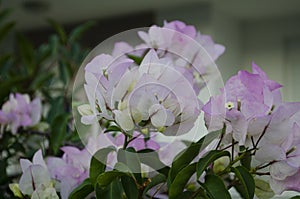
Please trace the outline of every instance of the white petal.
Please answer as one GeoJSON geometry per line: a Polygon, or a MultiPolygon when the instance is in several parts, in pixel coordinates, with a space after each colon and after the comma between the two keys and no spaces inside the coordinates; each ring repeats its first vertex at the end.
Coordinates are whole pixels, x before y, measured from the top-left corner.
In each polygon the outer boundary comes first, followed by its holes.
{"type": "Polygon", "coordinates": [[[113,112],[115,115],[115,119],[117,123],[118,123],[123,130],[128,131],[132,130],[134,128],[134,124],[132,119],[130,115],[129,116],[129,112],[128,109],[126,109],[122,111],[118,110],[113,111],[113,112]]]}

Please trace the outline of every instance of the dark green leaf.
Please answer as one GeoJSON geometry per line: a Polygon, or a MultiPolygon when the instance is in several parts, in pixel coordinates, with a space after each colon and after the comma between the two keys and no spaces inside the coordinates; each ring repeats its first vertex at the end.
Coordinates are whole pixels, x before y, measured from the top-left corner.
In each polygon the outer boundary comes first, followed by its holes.
{"type": "Polygon", "coordinates": [[[56,117],[61,114],[65,113],[64,98],[63,96],[57,96],[59,97],[52,98],[50,101],[50,103],[51,107],[49,112],[48,113],[47,118],[47,122],[51,124],[56,117]]]}
{"type": "Polygon", "coordinates": [[[11,14],[12,10],[13,9],[4,9],[6,10],[2,10],[0,13],[0,24],[2,22],[11,14]]]}
{"type": "Polygon", "coordinates": [[[97,178],[101,173],[105,172],[106,166],[107,156],[110,152],[115,151],[115,148],[113,147],[109,147],[107,148],[103,148],[97,151],[93,156],[91,160],[90,169],[90,180],[93,185],[95,185],[97,178]]]}
{"type": "Polygon", "coordinates": [[[210,151],[205,155],[201,158],[200,159],[197,164],[197,179],[199,178],[208,166],[216,160],[221,157],[226,156],[230,157],[230,153],[227,151],[211,150],[213,151],[210,151]]]}
{"type": "Polygon", "coordinates": [[[116,126],[110,126],[107,128],[106,129],[104,132],[105,133],[114,131],[118,132],[122,132],[121,131],[120,127],[116,126]]]}
{"type": "Polygon", "coordinates": [[[250,170],[251,166],[251,160],[252,158],[251,151],[247,151],[243,152],[246,154],[244,156],[240,161],[242,165],[243,166],[247,169],[250,170]]]}
{"type": "Polygon", "coordinates": [[[90,193],[94,191],[94,188],[89,179],[84,180],[78,187],[77,187],[73,190],[69,196],[69,199],[75,199],[84,198],[90,194],[90,193]]]}
{"type": "Polygon", "coordinates": [[[137,199],[138,197],[139,191],[137,185],[136,185],[134,180],[131,177],[127,176],[122,176],[121,178],[121,182],[126,195],[128,199],[137,199]]]}
{"type": "Polygon", "coordinates": [[[143,192],[143,197],[144,199],[146,195],[148,190],[154,187],[159,184],[166,182],[166,176],[162,174],[157,174],[156,176],[152,177],[149,183],[145,188],[143,192]]]}
{"type": "Polygon", "coordinates": [[[0,43],[10,31],[15,25],[15,22],[10,22],[6,24],[2,27],[1,26],[0,33],[0,43]]]}
{"type": "Polygon", "coordinates": [[[114,170],[113,171],[109,171],[101,174],[97,177],[97,184],[101,187],[99,188],[104,187],[106,187],[107,186],[114,181],[114,180],[126,175],[130,176],[130,174],[114,170]]]}
{"type": "Polygon", "coordinates": [[[236,189],[244,199],[251,199],[254,197],[255,187],[255,182],[252,175],[249,172],[246,168],[242,166],[237,166],[239,167],[232,167],[232,171],[234,172],[236,176],[239,180],[240,184],[235,186],[236,189]]]}
{"type": "Polygon", "coordinates": [[[135,56],[136,55],[127,54],[127,57],[131,59],[138,65],[140,65],[143,60],[143,57],[135,56]]]}
{"type": "Polygon", "coordinates": [[[63,142],[66,135],[67,124],[69,119],[69,114],[64,113],[56,117],[51,124],[51,129],[50,144],[51,148],[56,155],[63,142]]]}
{"type": "Polygon", "coordinates": [[[88,22],[83,24],[77,27],[73,30],[71,32],[69,38],[69,42],[71,43],[76,41],[81,37],[83,33],[87,31],[89,29],[96,24],[95,21],[90,21],[88,22]]]}
{"type": "Polygon", "coordinates": [[[45,84],[51,81],[54,76],[54,74],[50,72],[51,73],[41,73],[40,75],[36,76],[36,77],[33,81],[30,86],[31,89],[35,90],[39,89],[43,86],[47,86],[45,84]]]}
{"type": "Polygon", "coordinates": [[[17,42],[21,58],[26,67],[27,67],[29,74],[33,74],[35,67],[35,54],[34,49],[32,45],[23,35],[19,34],[17,34],[16,39],[17,37],[17,42]]]}
{"type": "Polygon", "coordinates": [[[6,183],[8,179],[7,178],[6,167],[7,169],[7,161],[2,159],[1,157],[0,166],[0,185],[1,185],[6,183]]]}
{"type": "Polygon", "coordinates": [[[63,83],[65,85],[67,85],[70,77],[70,74],[68,70],[68,63],[67,63],[63,61],[59,61],[58,67],[59,71],[59,75],[60,79],[63,83]]]}
{"type": "Polygon", "coordinates": [[[202,138],[197,142],[192,144],[180,154],[176,157],[172,164],[169,174],[168,184],[169,183],[171,183],[174,179],[178,172],[186,166],[199,154],[200,150],[204,149],[207,146],[215,139],[220,135],[221,131],[216,131],[208,134],[202,138]]]}
{"type": "Polygon", "coordinates": [[[168,175],[169,171],[170,170],[168,166],[167,167],[164,163],[163,164],[159,158],[158,154],[156,151],[149,149],[146,149],[138,151],[139,155],[140,162],[149,166],[160,173],[161,173],[166,176],[168,175]]]}
{"type": "Polygon", "coordinates": [[[19,87],[31,78],[27,76],[20,76],[12,78],[7,81],[3,82],[1,82],[0,87],[1,92],[0,93],[0,99],[2,102],[4,98],[6,98],[13,89],[14,88],[19,87]]]}
{"type": "Polygon", "coordinates": [[[169,198],[172,199],[178,198],[178,197],[183,191],[186,185],[193,174],[195,173],[196,169],[196,163],[194,163],[192,164],[187,166],[179,171],[175,177],[174,181],[170,184],[169,189],[169,198]]]}
{"type": "Polygon", "coordinates": [[[223,180],[219,177],[213,174],[207,174],[205,177],[205,183],[202,184],[203,188],[206,190],[208,195],[209,195],[210,199],[231,199],[231,197],[225,185],[224,184],[223,180]]]}
{"type": "Polygon", "coordinates": [[[300,195],[292,197],[289,199],[300,199],[300,195]]]}
{"type": "Polygon", "coordinates": [[[120,162],[124,163],[135,176],[137,181],[140,183],[141,183],[141,165],[140,160],[137,153],[136,152],[133,148],[129,148],[125,150],[121,149],[119,149],[117,158],[118,160],[118,162],[120,162]]]}
{"type": "Polygon", "coordinates": [[[125,198],[124,195],[124,189],[123,191],[121,183],[119,179],[117,179],[111,182],[108,186],[104,187],[99,187],[97,184],[96,187],[96,191],[95,189],[96,194],[96,198],[99,199],[120,199],[125,198]]]}
{"type": "Polygon", "coordinates": [[[62,43],[62,44],[66,44],[67,40],[67,36],[65,31],[63,27],[58,23],[55,21],[51,19],[49,19],[47,20],[50,25],[52,26],[59,36],[59,38],[62,43]]]}

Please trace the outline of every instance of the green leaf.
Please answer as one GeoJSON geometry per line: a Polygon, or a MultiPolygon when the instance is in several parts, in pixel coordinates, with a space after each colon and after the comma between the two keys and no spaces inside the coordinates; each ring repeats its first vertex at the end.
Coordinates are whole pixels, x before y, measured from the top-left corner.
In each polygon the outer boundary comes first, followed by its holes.
{"type": "Polygon", "coordinates": [[[0,93],[0,99],[2,102],[4,98],[6,98],[13,89],[14,88],[19,86],[30,79],[30,77],[28,76],[17,76],[19,77],[14,77],[9,79],[8,81],[2,82],[1,81],[0,88],[1,92],[0,93]]]}
{"type": "Polygon", "coordinates": [[[10,22],[6,24],[2,27],[1,26],[0,33],[0,43],[5,37],[11,30],[15,25],[15,22],[10,22]]]}
{"type": "Polygon", "coordinates": [[[101,173],[97,178],[97,184],[101,187],[99,188],[104,187],[106,187],[107,186],[114,181],[114,180],[119,178],[123,176],[131,176],[127,173],[122,172],[114,170],[113,171],[109,171],[104,173],[101,173]]]}
{"type": "Polygon", "coordinates": [[[72,43],[78,40],[82,35],[82,34],[95,25],[97,23],[94,21],[90,21],[88,22],[87,22],[77,27],[71,31],[69,38],[69,42],[72,43]]]}
{"type": "Polygon", "coordinates": [[[199,179],[199,178],[208,166],[216,160],[220,158],[221,157],[226,156],[230,157],[230,153],[227,151],[211,150],[213,151],[210,151],[205,155],[201,158],[200,159],[197,164],[197,179],[199,179]]]}
{"type": "Polygon", "coordinates": [[[222,130],[218,131],[212,132],[203,137],[197,142],[192,144],[180,154],[176,157],[172,164],[169,174],[168,184],[169,183],[171,183],[175,178],[175,177],[181,169],[182,169],[192,162],[193,159],[199,154],[200,150],[204,149],[206,147],[215,139],[220,135],[221,131],[222,130]]]}
{"type": "Polygon", "coordinates": [[[230,193],[228,191],[223,181],[220,177],[213,174],[207,174],[205,177],[205,183],[202,184],[203,187],[206,191],[210,198],[211,199],[231,199],[230,193]]]}
{"type": "Polygon", "coordinates": [[[59,36],[59,38],[62,44],[66,44],[67,40],[67,36],[65,31],[63,27],[58,23],[55,20],[51,19],[47,19],[48,23],[52,26],[59,36]]]}
{"type": "Polygon", "coordinates": [[[160,173],[156,175],[150,179],[150,183],[148,184],[147,185],[144,190],[143,193],[143,198],[145,198],[148,191],[149,190],[159,184],[166,182],[166,176],[162,174],[160,174],[160,173]]]}
{"type": "Polygon", "coordinates": [[[242,165],[243,166],[247,169],[250,170],[251,166],[251,162],[252,158],[251,151],[246,151],[242,153],[245,153],[244,157],[240,160],[240,161],[242,165]]]}
{"type": "Polygon", "coordinates": [[[66,135],[67,125],[69,118],[69,114],[64,113],[64,114],[59,115],[55,118],[51,124],[51,129],[50,144],[51,148],[56,155],[58,151],[63,142],[66,135]]]}
{"type": "Polygon", "coordinates": [[[269,183],[263,180],[259,179],[255,179],[255,195],[260,199],[268,199],[273,198],[275,194],[271,188],[270,187],[269,183]]]}
{"type": "Polygon", "coordinates": [[[121,182],[126,195],[128,199],[137,199],[138,197],[139,191],[137,185],[136,185],[134,180],[131,177],[127,176],[122,176],[121,178],[121,182]]]}
{"type": "Polygon", "coordinates": [[[33,81],[30,86],[31,89],[35,90],[40,89],[43,85],[44,87],[46,83],[50,82],[55,75],[53,73],[49,72],[50,73],[41,73],[40,75],[36,76],[36,77],[33,81]]]}
{"type": "Polygon", "coordinates": [[[117,150],[113,147],[109,147],[107,148],[103,148],[97,151],[93,156],[91,160],[90,167],[90,171],[89,169],[90,175],[90,180],[93,185],[95,185],[97,180],[97,178],[101,173],[105,172],[106,167],[107,155],[111,152],[117,150]]]}
{"type": "Polygon", "coordinates": [[[143,57],[135,56],[136,55],[127,54],[127,57],[131,59],[138,65],[140,65],[143,60],[143,57]]]}
{"type": "Polygon", "coordinates": [[[84,180],[78,187],[77,187],[73,190],[69,196],[69,199],[75,199],[84,198],[90,194],[90,193],[94,191],[94,188],[92,184],[89,179],[84,180]]]}
{"type": "Polygon", "coordinates": [[[33,74],[33,73],[35,69],[35,53],[34,49],[32,45],[23,35],[19,34],[16,35],[18,47],[21,59],[22,59],[22,61],[25,65],[28,70],[29,74],[33,74]]]}
{"type": "Polygon", "coordinates": [[[119,132],[123,131],[120,129],[120,127],[112,125],[113,126],[110,126],[107,128],[106,129],[104,132],[105,133],[114,131],[119,132]]]}
{"type": "Polygon", "coordinates": [[[1,157],[0,166],[0,185],[7,183],[8,178],[7,175],[6,169],[8,165],[7,166],[7,162],[6,158],[4,161],[1,157]]]}
{"type": "Polygon", "coordinates": [[[127,148],[126,150],[120,149],[119,149],[117,157],[118,161],[124,163],[134,175],[137,181],[140,183],[142,182],[141,177],[141,165],[140,160],[137,153],[136,152],[133,148],[127,148]]]}
{"type": "Polygon", "coordinates": [[[68,70],[68,63],[67,63],[63,61],[59,61],[58,63],[59,75],[60,80],[62,81],[64,85],[68,85],[69,77],[70,79],[70,74],[68,70]]]}
{"type": "Polygon", "coordinates": [[[237,166],[239,167],[232,167],[232,171],[233,171],[240,182],[240,184],[235,186],[236,189],[244,199],[251,199],[254,197],[255,187],[255,182],[252,175],[249,172],[246,168],[242,166],[237,166]]]}
{"type": "Polygon", "coordinates": [[[144,149],[139,151],[138,150],[140,162],[147,165],[160,173],[166,176],[168,176],[168,175],[170,168],[163,163],[162,164],[161,160],[160,160],[157,152],[151,149],[144,149]]]}
{"type": "Polygon", "coordinates": [[[12,9],[4,9],[6,10],[2,10],[0,13],[0,23],[4,21],[12,12],[12,9]]]}
{"type": "MultiPolygon", "coordinates": [[[[63,96],[59,96],[57,97],[48,99],[50,100],[51,109],[50,107],[50,109],[47,116],[47,122],[51,124],[56,117],[60,115],[65,113],[64,98],[63,96]]],[[[46,94],[45,92],[44,95],[46,94]]],[[[50,95],[49,97],[51,97],[50,95]]]]}
{"type": "Polygon", "coordinates": [[[289,199],[300,199],[300,195],[292,197],[289,199]]]}
{"type": "Polygon", "coordinates": [[[187,166],[179,171],[175,177],[174,181],[170,184],[169,191],[169,198],[172,199],[178,198],[178,197],[183,191],[186,185],[193,174],[195,173],[196,169],[196,163],[194,163],[192,164],[187,166]]]}
{"type": "Polygon", "coordinates": [[[96,198],[99,199],[120,199],[124,198],[124,191],[122,187],[121,183],[119,179],[116,179],[113,181],[108,186],[104,187],[99,187],[98,183],[96,186],[96,191],[95,189],[96,194],[96,198]]]}

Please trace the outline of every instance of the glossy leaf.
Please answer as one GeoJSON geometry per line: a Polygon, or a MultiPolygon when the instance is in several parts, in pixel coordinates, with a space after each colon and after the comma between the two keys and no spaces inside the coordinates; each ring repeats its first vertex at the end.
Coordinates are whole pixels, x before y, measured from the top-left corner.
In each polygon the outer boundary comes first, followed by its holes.
{"type": "Polygon", "coordinates": [[[194,158],[199,154],[200,150],[205,148],[206,147],[215,139],[220,135],[221,131],[216,131],[208,134],[202,138],[197,142],[192,144],[180,154],[176,157],[172,164],[169,174],[169,178],[168,180],[170,184],[175,178],[175,177],[181,169],[182,169],[190,163],[191,163],[194,158]]]}
{"type": "Polygon", "coordinates": [[[77,187],[73,190],[69,196],[69,199],[75,199],[84,198],[90,194],[90,193],[94,191],[94,188],[92,184],[89,179],[84,180],[78,187],[77,187]]]}
{"type": "Polygon", "coordinates": [[[197,179],[199,178],[208,166],[216,160],[220,158],[221,157],[226,156],[230,157],[230,153],[227,151],[211,150],[213,151],[209,151],[206,155],[201,158],[200,159],[197,164],[197,179]]]}
{"type": "Polygon", "coordinates": [[[138,65],[140,65],[143,60],[143,57],[136,56],[134,55],[128,54],[127,57],[131,59],[138,65]]]}
{"type": "Polygon", "coordinates": [[[96,194],[96,198],[99,199],[120,199],[124,198],[124,189],[123,191],[121,183],[119,179],[114,179],[109,185],[105,187],[99,187],[97,184],[96,187],[96,191],[95,189],[96,194]]]}
{"type": "Polygon", "coordinates": [[[170,184],[169,189],[169,197],[170,199],[174,199],[178,197],[183,191],[184,190],[186,185],[193,174],[195,173],[196,169],[196,163],[194,163],[192,164],[187,166],[179,171],[177,175],[175,177],[174,181],[170,184]]]}
{"type": "Polygon", "coordinates": [[[97,151],[93,156],[91,160],[90,168],[89,173],[90,171],[90,180],[93,185],[95,185],[97,178],[101,173],[105,172],[106,166],[107,156],[110,152],[115,151],[115,148],[113,147],[109,147],[107,148],[103,148],[97,151]]]}
{"type": "Polygon", "coordinates": [[[127,173],[122,172],[114,170],[113,171],[109,171],[101,174],[97,177],[97,184],[101,187],[105,187],[107,186],[114,181],[114,180],[126,175],[131,176],[127,173]]]}
{"type": "Polygon", "coordinates": [[[247,151],[243,152],[246,154],[244,156],[240,161],[242,165],[243,166],[247,169],[250,170],[251,166],[251,162],[252,158],[251,151],[247,151]]]}
{"type": "Polygon", "coordinates": [[[104,132],[105,133],[114,131],[119,132],[123,131],[119,128],[121,127],[115,126],[110,126],[107,128],[106,129],[104,132]]]}
{"type": "Polygon", "coordinates": [[[236,190],[240,193],[241,197],[245,199],[251,199],[254,197],[255,187],[255,183],[253,177],[246,168],[242,166],[237,166],[239,167],[233,167],[232,170],[235,174],[236,176],[239,180],[240,184],[235,186],[236,190]]]}
{"type": "Polygon", "coordinates": [[[117,157],[118,161],[125,164],[134,175],[137,181],[140,183],[142,182],[141,177],[141,165],[139,157],[135,150],[133,148],[129,148],[125,150],[121,149],[119,149],[117,157]]]}
{"type": "Polygon", "coordinates": [[[222,179],[219,177],[213,174],[207,174],[205,177],[205,183],[202,184],[203,187],[206,191],[209,196],[210,199],[231,199],[230,193],[228,191],[222,179]]]}
{"type": "Polygon", "coordinates": [[[139,191],[137,186],[135,182],[131,177],[127,176],[122,176],[121,178],[121,182],[125,193],[128,199],[137,199],[139,194],[139,191]]]}
{"type": "Polygon", "coordinates": [[[166,176],[168,176],[168,175],[170,168],[163,163],[162,164],[161,160],[160,160],[157,152],[151,149],[146,149],[138,151],[139,155],[140,162],[147,165],[160,173],[161,173],[166,176]]]}

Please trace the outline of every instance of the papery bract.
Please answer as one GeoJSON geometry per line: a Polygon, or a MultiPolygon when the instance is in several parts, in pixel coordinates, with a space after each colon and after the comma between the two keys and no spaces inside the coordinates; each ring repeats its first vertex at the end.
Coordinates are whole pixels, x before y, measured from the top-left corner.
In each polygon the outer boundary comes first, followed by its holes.
{"type": "Polygon", "coordinates": [[[78,108],[82,115],[82,122],[89,124],[95,122],[99,119],[104,118],[108,120],[113,120],[125,131],[137,130],[139,131],[143,128],[149,128],[150,131],[161,131],[167,135],[187,133],[193,126],[198,116],[201,104],[197,98],[191,84],[179,70],[166,60],[159,59],[155,51],[151,49],[144,58],[139,68],[132,66],[133,61],[129,59],[123,59],[109,65],[104,69],[95,69],[98,67],[97,63],[103,63],[107,60],[107,56],[98,56],[96,60],[92,60],[86,67],[86,83],[85,88],[90,104],[90,108],[82,110],[85,105],[78,108]],[[140,126],[140,122],[149,123],[145,126],[140,126]],[[98,60],[102,57],[103,61],[98,60]]]}
{"type": "Polygon", "coordinates": [[[27,127],[36,125],[40,120],[42,111],[40,98],[36,98],[32,101],[30,101],[29,95],[25,94],[21,95],[23,94],[15,93],[17,94],[10,94],[9,99],[8,101],[4,103],[1,110],[0,111],[0,124],[6,126],[8,126],[14,135],[17,131],[19,127],[27,127]]]}
{"type": "Polygon", "coordinates": [[[258,66],[253,63],[252,67],[253,73],[250,73],[246,71],[239,71],[238,74],[230,78],[226,83],[224,89],[222,89],[220,95],[212,97],[208,103],[202,109],[205,113],[205,121],[209,131],[217,130],[222,128],[225,123],[227,134],[231,134],[234,139],[239,142],[240,146],[246,143],[247,136],[259,136],[268,122],[267,116],[274,110],[274,107],[278,107],[281,103],[281,99],[279,89],[281,85],[273,81],[268,79],[266,75],[258,66]]]}
{"type": "Polygon", "coordinates": [[[20,190],[23,194],[32,195],[34,195],[33,196],[39,192],[49,188],[49,194],[52,195],[56,195],[56,192],[54,193],[51,188],[53,188],[51,179],[50,174],[46,165],[43,159],[42,152],[43,151],[39,150],[34,154],[32,163],[26,159],[21,159],[20,162],[23,174],[22,175],[19,182],[19,186],[20,190]]]}

